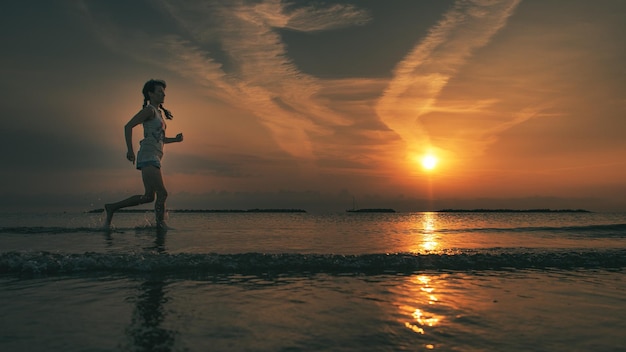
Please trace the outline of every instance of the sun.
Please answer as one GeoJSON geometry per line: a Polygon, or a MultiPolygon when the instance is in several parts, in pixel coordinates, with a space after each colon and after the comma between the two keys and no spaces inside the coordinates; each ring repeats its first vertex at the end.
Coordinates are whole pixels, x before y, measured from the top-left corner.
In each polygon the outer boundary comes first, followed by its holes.
{"type": "Polygon", "coordinates": [[[422,156],[421,163],[422,167],[427,170],[432,170],[437,166],[438,160],[434,155],[427,155],[423,157],[422,156]]]}

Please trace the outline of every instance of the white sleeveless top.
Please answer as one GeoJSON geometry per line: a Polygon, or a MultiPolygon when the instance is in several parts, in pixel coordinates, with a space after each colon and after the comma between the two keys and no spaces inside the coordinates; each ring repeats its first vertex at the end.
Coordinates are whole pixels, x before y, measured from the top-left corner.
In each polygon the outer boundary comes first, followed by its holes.
{"type": "Polygon", "coordinates": [[[154,161],[159,162],[163,155],[163,149],[166,125],[160,111],[155,106],[149,105],[155,113],[154,118],[147,120],[143,122],[144,138],[140,142],[140,148],[137,157],[137,163],[154,161]]]}

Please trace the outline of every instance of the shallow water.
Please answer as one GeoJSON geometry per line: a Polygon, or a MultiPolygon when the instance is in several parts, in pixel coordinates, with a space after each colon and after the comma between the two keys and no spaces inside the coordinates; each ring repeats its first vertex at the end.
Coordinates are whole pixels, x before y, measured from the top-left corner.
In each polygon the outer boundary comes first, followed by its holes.
{"type": "Polygon", "coordinates": [[[0,301],[0,351],[403,351],[437,350],[442,351],[621,351],[626,344],[626,295],[626,214],[442,214],[434,213],[386,214],[169,214],[170,231],[158,232],[150,224],[152,214],[118,214],[113,232],[99,230],[100,214],[5,214],[0,217],[0,301]]]}
{"type": "Polygon", "coordinates": [[[62,277],[21,280],[4,278],[0,298],[11,305],[3,305],[2,349],[8,351],[163,350],[278,351],[282,350],[385,351],[434,349],[444,351],[523,351],[620,350],[626,341],[624,335],[626,307],[624,276],[621,271],[542,271],[459,273],[426,273],[410,275],[342,276],[319,274],[308,276],[264,276],[222,275],[190,279],[153,277],[62,277]]]}
{"type": "MultiPolygon", "coordinates": [[[[468,213],[327,214],[287,213],[266,214],[262,213],[171,213],[168,220],[169,226],[173,228],[158,246],[164,247],[168,253],[316,253],[321,254],[412,253],[437,252],[461,249],[516,248],[571,249],[576,248],[626,248],[626,213],[468,213]]],[[[154,217],[149,211],[144,214],[123,213],[115,216],[113,231],[101,231],[102,214],[72,214],[0,215],[0,244],[3,251],[20,250],[82,252],[126,252],[154,246],[155,230],[151,223],[154,217]]]]}

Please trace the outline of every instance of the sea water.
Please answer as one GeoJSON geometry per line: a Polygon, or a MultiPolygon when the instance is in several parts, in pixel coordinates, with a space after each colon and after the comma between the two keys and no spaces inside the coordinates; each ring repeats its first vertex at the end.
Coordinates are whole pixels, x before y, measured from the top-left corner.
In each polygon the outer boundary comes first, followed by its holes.
{"type": "Polygon", "coordinates": [[[626,345],[626,213],[336,213],[169,213],[169,231],[156,230],[153,213],[116,213],[113,229],[101,230],[102,214],[77,213],[47,214],[0,213],[0,351],[519,351],[622,351],[626,345]]]}

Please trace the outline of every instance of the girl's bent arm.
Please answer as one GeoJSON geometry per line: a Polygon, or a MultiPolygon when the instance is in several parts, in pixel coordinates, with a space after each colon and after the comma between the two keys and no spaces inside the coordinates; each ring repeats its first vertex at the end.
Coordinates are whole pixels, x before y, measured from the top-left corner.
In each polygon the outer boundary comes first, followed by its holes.
{"type": "Polygon", "coordinates": [[[135,157],[133,149],[132,134],[132,129],[136,126],[148,120],[154,116],[154,110],[148,107],[145,107],[132,118],[124,127],[124,131],[127,148],[127,158],[134,163],[135,157]]]}
{"type": "Polygon", "coordinates": [[[178,133],[177,136],[173,138],[169,137],[165,137],[163,141],[167,144],[167,143],[182,142],[183,140],[183,135],[182,133],[178,133]]]}

